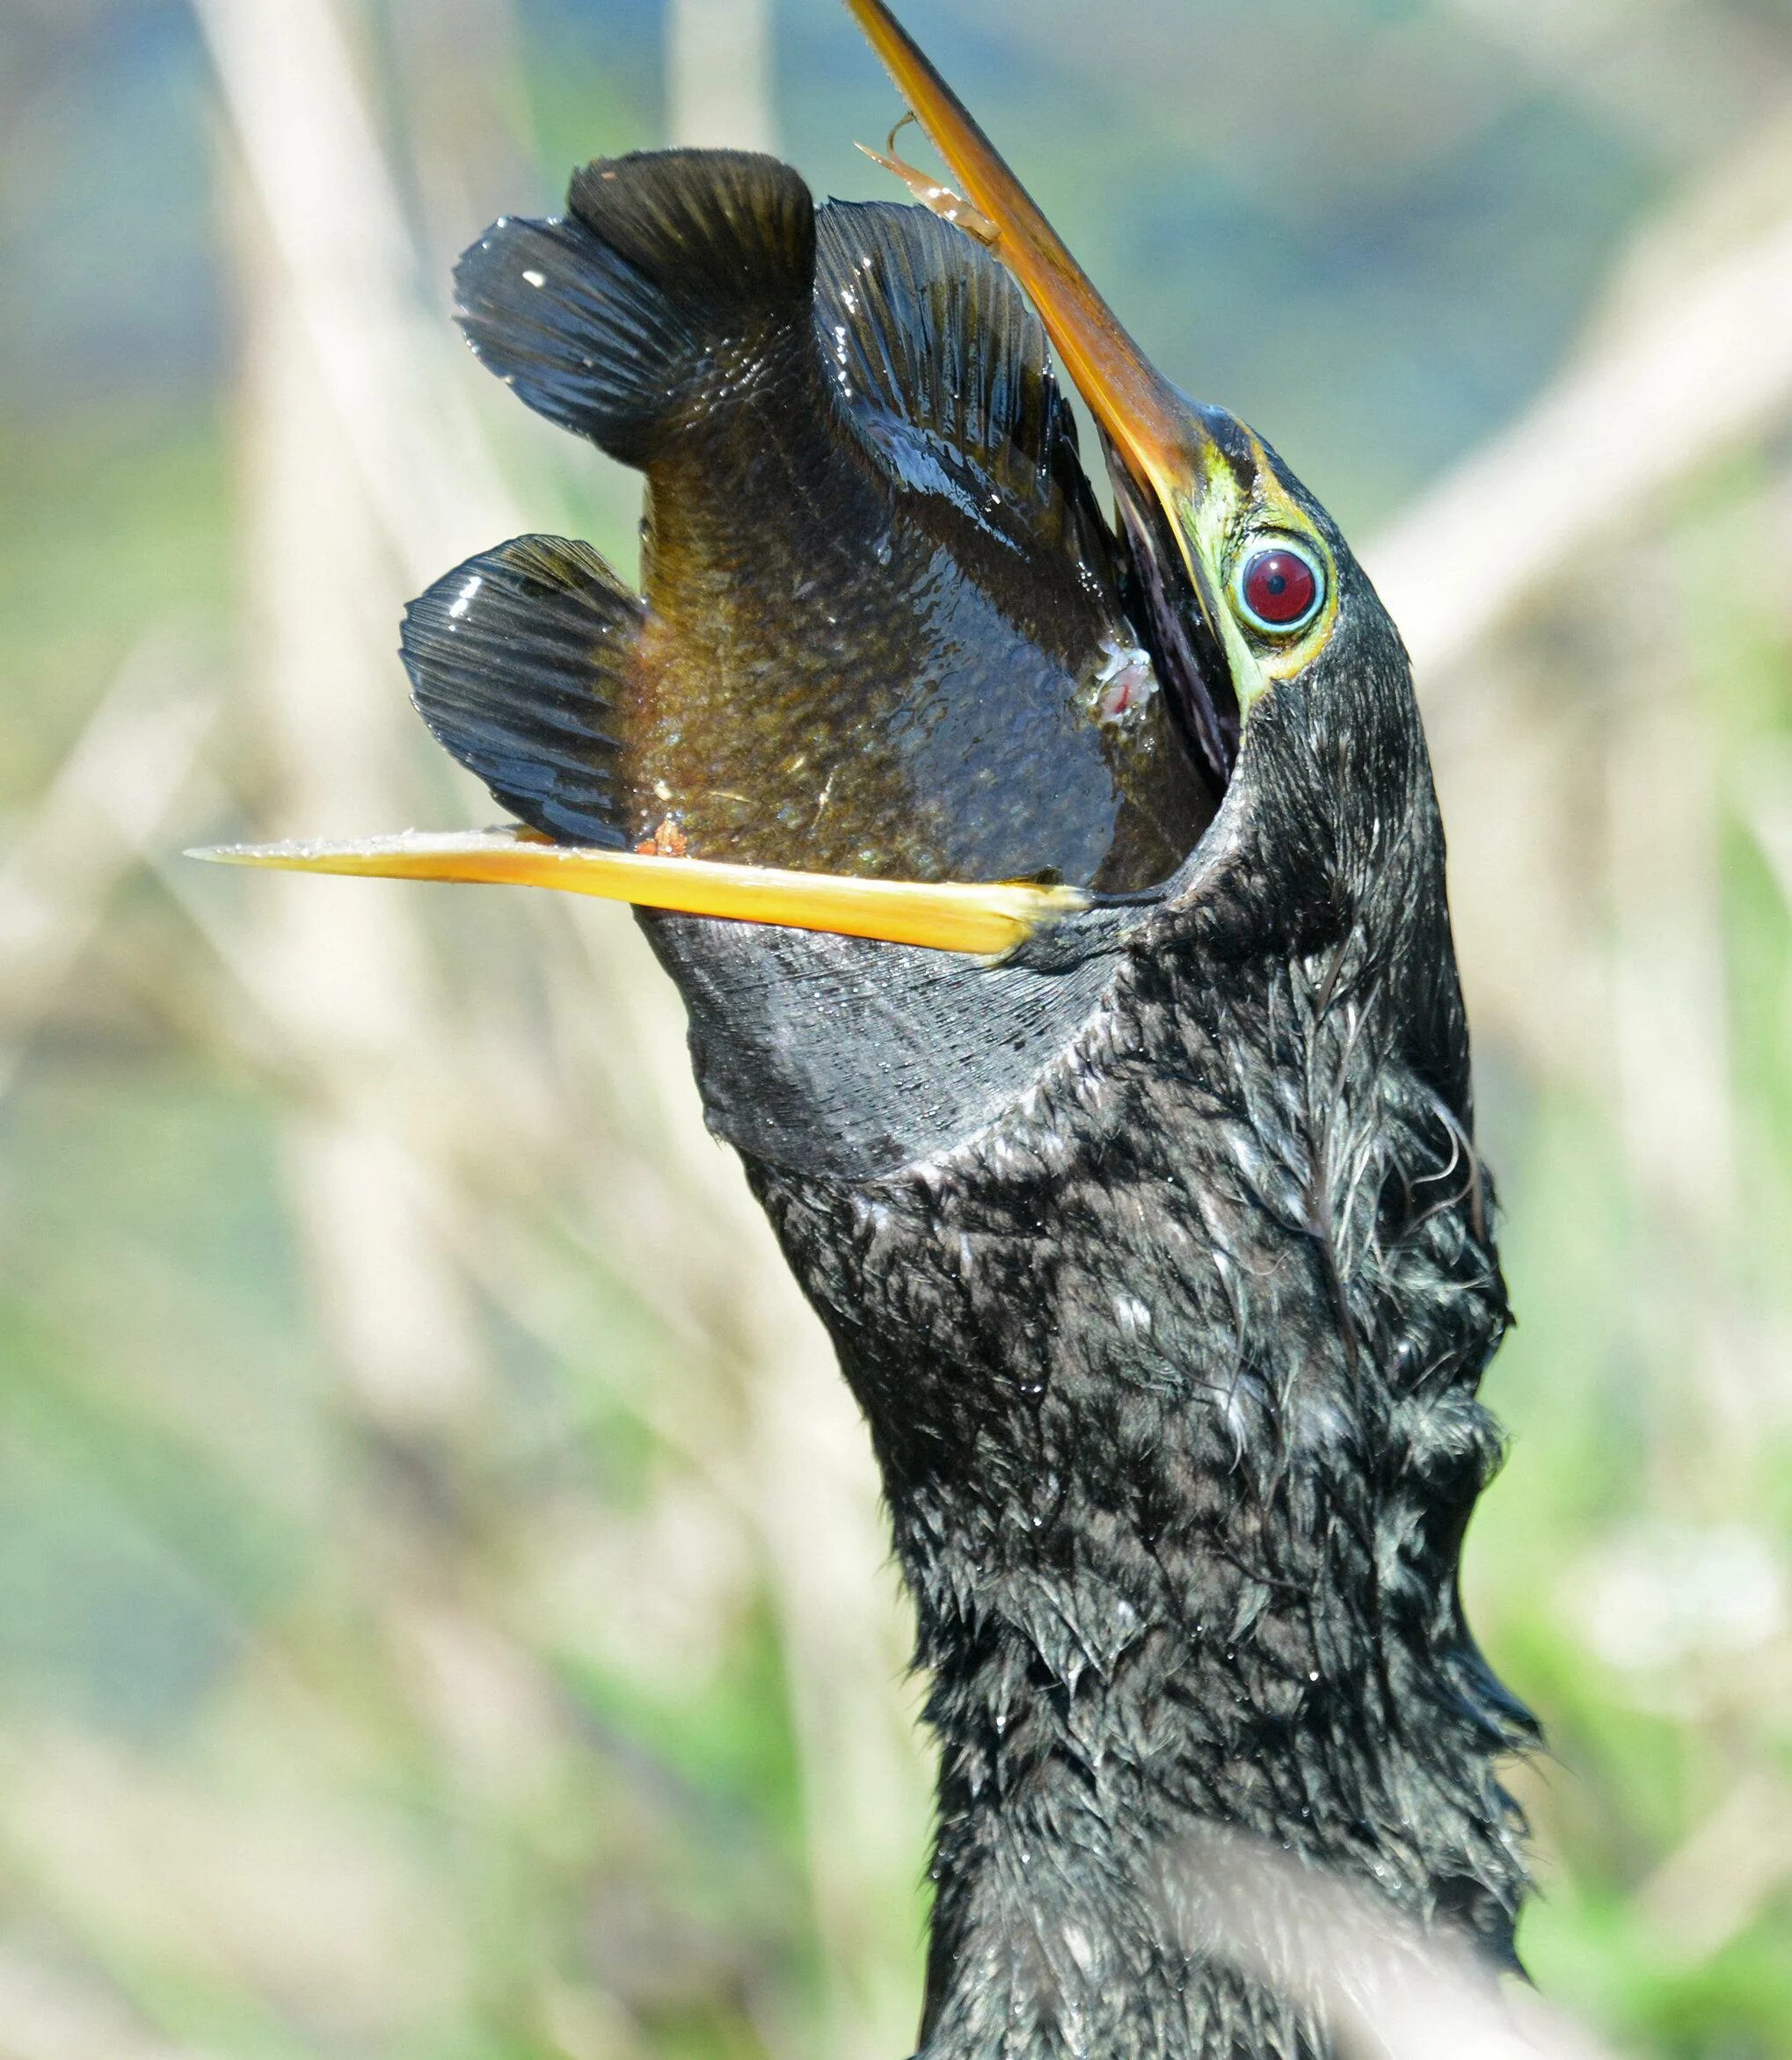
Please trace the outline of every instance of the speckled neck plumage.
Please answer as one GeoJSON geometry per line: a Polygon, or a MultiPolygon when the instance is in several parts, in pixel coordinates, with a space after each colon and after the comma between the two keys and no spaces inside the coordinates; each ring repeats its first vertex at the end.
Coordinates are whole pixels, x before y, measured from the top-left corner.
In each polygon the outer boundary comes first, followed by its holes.
{"type": "Polygon", "coordinates": [[[1457,1925],[1506,1959],[1525,1871],[1495,1760],[1529,1736],[1529,1719],[1493,1679],[1461,1620],[1455,1576],[1464,1524],[1500,1448],[1475,1388],[1508,1320],[1466,1098],[1467,1045],[1442,896],[1440,839],[1417,727],[1384,734],[1378,770],[1394,790],[1354,849],[1331,828],[1299,851],[1269,770],[1309,750],[1299,723],[1266,711],[1257,783],[1204,892],[1162,912],[1118,960],[1112,987],[1068,1048],[994,1123],[955,1148],[874,1181],[827,1181],[748,1166],[794,1268],[828,1325],[878,1446],[901,1563],[915,1598],[940,1761],[937,1895],[922,2050],[928,2060],[1061,2054],[1241,2060],[1329,2050],[1290,2007],[1190,1955],[1165,1889],[1204,1828],[1240,1829],[1358,1879],[1422,1922],[1457,1925]]]}

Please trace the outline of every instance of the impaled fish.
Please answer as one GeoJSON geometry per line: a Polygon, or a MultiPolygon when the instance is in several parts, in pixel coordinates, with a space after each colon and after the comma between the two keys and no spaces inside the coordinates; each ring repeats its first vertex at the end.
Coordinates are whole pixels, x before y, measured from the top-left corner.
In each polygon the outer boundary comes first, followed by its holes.
{"type": "Polygon", "coordinates": [[[565,219],[500,221],[461,260],[459,317],[476,352],[533,407],[647,475],[641,600],[582,542],[524,536],[468,562],[412,606],[403,643],[418,705],[437,736],[523,821],[560,841],[916,882],[1046,878],[1110,892],[1143,888],[1171,875],[1212,818],[1225,778],[1186,737],[1124,609],[1117,555],[1077,459],[1074,419],[1050,373],[1044,330],[1006,270],[964,235],[917,207],[834,203],[818,210],[797,173],[767,157],[673,150],[592,164],[573,178],[565,219]]]}

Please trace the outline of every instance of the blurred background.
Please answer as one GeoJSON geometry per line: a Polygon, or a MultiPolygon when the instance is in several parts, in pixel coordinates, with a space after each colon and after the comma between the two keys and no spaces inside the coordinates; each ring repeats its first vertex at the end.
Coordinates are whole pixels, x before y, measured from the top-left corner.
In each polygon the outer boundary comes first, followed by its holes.
{"type": "MultiPolygon", "coordinates": [[[[460,557],[525,528],[578,533],[631,568],[638,483],[527,414],[462,348],[448,317],[451,258],[497,213],[550,210],[573,162],[674,139],[775,145],[824,193],[888,193],[852,140],[881,141],[899,107],[832,0],[6,0],[0,27],[0,2054],[10,2059],[890,2059],[910,2049],[918,1996],[928,1789],[868,1455],[846,1398],[688,1083],[679,1010],[622,913],[556,897],[221,875],[177,855],[191,842],[490,819],[411,713],[393,645],[401,603],[460,557]]],[[[1444,796],[1483,1114],[1520,1323],[1489,1382],[1514,1449],[1468,1540],[1470,1612],[1501,1673],[1546,1719],[1554,1757],[1519,1773],[1543,1887],[1521,1937],[1537,1979],[1628,2054],[1741,2060],[1792,2052],[1792,46],[1782,0],[911,0],[907,15],[1162,364],[1271,437],[1358,541],[1414,649],[1444,796]]]]}

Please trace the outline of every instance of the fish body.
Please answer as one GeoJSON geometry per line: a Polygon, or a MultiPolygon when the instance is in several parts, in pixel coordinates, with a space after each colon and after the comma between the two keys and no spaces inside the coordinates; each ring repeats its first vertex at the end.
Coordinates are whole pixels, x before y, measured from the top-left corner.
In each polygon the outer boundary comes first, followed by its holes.
{"type": "Polygon", "coordinates": [[[1164,880],[1198,841],[1218,802],[1127,617],[1118,557],[1077,458],[1074,419],[1051,375],[1043,331],[1007,273],[968,238],[918,207],[834,203],[818,211],[798,175],[772,159],[739,153],[673,151],[597,163],[575,176],[564,219],[499,222],[461,261],[460,319],[477,353],[532,405],[646,474],[640,601],[584,545],[522,538],[461,568],[412,606],[404,642],[419,705],[440,737],[526,820],[552,835],[721,859],[916,880],[1048,877],[1120,892],[1164,880]]]}

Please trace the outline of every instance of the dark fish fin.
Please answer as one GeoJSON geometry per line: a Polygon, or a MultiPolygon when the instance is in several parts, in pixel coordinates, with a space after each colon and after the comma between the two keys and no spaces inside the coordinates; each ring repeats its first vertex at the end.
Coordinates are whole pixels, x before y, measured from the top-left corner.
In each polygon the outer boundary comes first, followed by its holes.
{"type": "Polygon", "coordinates": [[[1045,331],[1013,276],[979,244],[924,208],[898,204],[832,202],[818,216],[815,317],[826,365],[861,433],[900,474],[912,473],[916,458],[963,473],[967,467],[1014,503],[1034,532],[1068,528],[1072,543],[1108,550],[1107,533],[1078,459],[1075,419],[1052,373],[1045,331]]]}
{"type": "Polygon", "coordinates": [[[766,156],[727,151],[671,150],[597,161],[573,175],[567,217],[543,222],[504,218],[463,255],[456,270],[457,317],[476,353],[535,410],[630,464],[645,465],[662,436],[688,420],[705,392],[763,362],[781,324],[805,354],[814,257],[814,207],[808,190],[795,171],[766,156]]]}
{"type": "Polygon", "coordinates": [[[400,645],[417,708],[439,741],[521,820],[559,839],[611,848],[626,845],[616,773],[621,744],[611,720],[644,615],[643,606],[586,543],[543,535],[525,535],[474,557],[435,583],[406,609],[400,645]]]}

